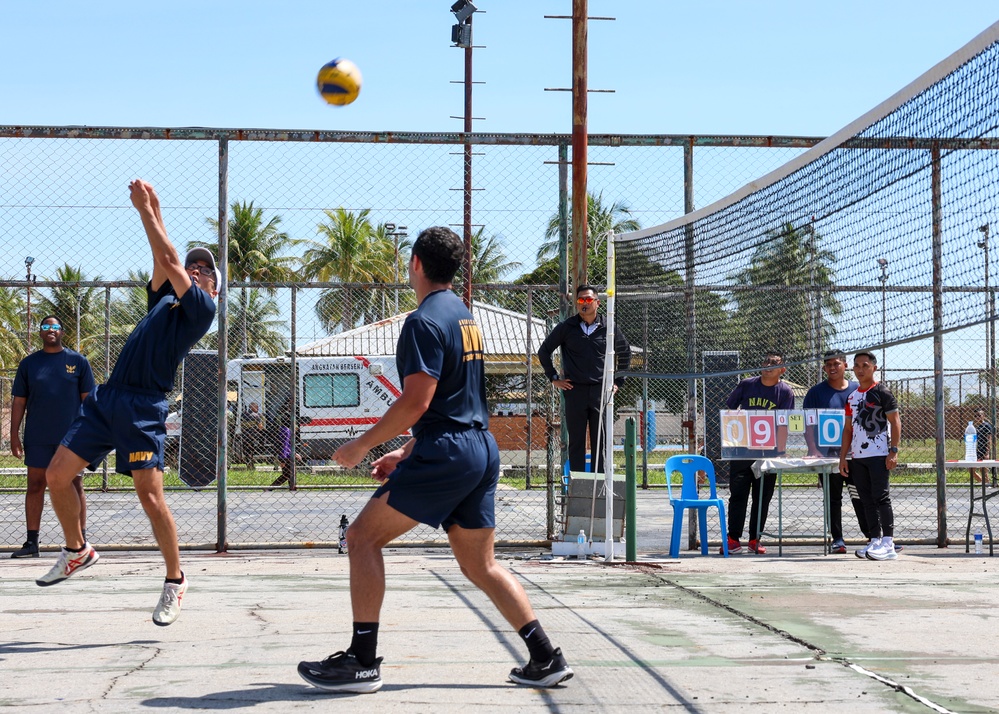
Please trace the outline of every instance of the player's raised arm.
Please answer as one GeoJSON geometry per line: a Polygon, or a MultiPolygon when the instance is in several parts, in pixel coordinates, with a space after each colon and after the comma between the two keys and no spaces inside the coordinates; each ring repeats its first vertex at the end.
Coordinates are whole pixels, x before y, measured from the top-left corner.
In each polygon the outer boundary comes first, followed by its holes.
{"type": "Polygon", "coordinates": [[[157,290],[165,281],[169,280],[178,298],[182,297],[191,286],[192,281],[168,235],[162,217],[159,200],[152,185],[140,179],[136,179],[129,184],[131,202],[138,212],[142,221],[153,256],[153,268],[151,282],[152,290],[157,290]]]}

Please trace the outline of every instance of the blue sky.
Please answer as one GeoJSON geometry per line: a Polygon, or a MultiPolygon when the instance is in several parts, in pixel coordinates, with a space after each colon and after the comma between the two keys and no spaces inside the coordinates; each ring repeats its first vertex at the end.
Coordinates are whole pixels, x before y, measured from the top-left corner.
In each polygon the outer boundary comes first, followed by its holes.
{"type": "MultiPolygon", "coordinates": [[[[174,0],[168,4],[52,1],[4,3],[4,37],[0,47],[0,124],[253,127],[332,130],[459,131],[461,96],[462,52],[450,46],[451,0],[382,0],[375,2],[224,0],[174,0]],[[354,60],[366,80],[359,100],[345,109],[326,106],[315,93],[315,74],[322,64],[338,55],[354,60]]],[[[891,94],[999,19],[995,1],[961,0],[945,4],[923,0],[843,1],[838,3],[632,0],[589,0],[589,15],[617,17],[615,22],[592,21],[589,30],[590,88],[616,90],[616,94],[590,94],[590,130],[595,133],[716,133],[829,135],[891,94]]],[[[570,21],[542,18],[547,14],[570,14],[571,0],[481,0],[475,21],[475,79],[487,83],[475,86],[476,131],[570,132],[570,94],[543,89],[570,86],[570,21]]]]}
{"type": "MultiPolygon", "coordinates": [[[[4,3],[4,36],[0,46],[0,124],[252,128],[429,132],[459,131],[462,108],[462,51],[450,46],[451,0],[383,0],[376,2],[225,0],[177,0],[156,6],[108,0],[95,4],[50,0],[44,3],[4,3]],[[351,58],[365,74],[360,99],[344,109],[325,105],[315,90],[316,71],[334,56],[351,58]]],[[[830,135],[891,95],[999,19],[995,0],[960,0],[944,5],[926,0],[842,0],[837,3],[633,0],[589,0],[589,15],[617,17],[614,22],[592,21],[589,30],[590,88],[617,90],[614,94],[590,94],[589,128],[592,133],[830,135]]],[[[543,18],[571,13],[571,0],[480,0],[475,22],[475,81],[476,132],[570,133],[570,93],[543,90],[571,84],[570,21],[543,18]]],[[[37,255],[44,276],[63,261],[91,260],[86,270],[109,277],[135,264],[118,256],[144,253],[144,242],[135,233],[124,185],[134,174],[128,157],[94,175],[87,147],[82,147],[69,170],[50,161],[44,180],[23,183],[43,187],[24,202],[42,207],[19,215],[0,274],[20,277],[24,253],[37,255]],[[107,209],[100,217],[102,245],[87,244],[84,254],[64,255],[78,227],[97,225],[88,213],[69,211],[67,220],[48,209],[72,204],[107,209]]],[[[176,155],[161,147],[148,147],[153,181],[164,180],[173,209],[169,224],[185,226],[187,237],[202,239],[215,192],[211,185],[195,187],[190,177],[179,183],[166,171],[176,155]]],[[[501,228],[516,259],[531,259],[539,231],[501,228]]],[[[387,201],[371,204],[376,218],[418,225],[422,214],[404,214],[387,201]]],[[[719,170],[712,200],[756,177],[719,170]]],[[[644,227],[666,220],[683,207],[675,190],[672,203],[640,216],[644,227]]],[[[555,204],[546,194],[530,216],[533,228],[544,225],[555,204]]],[[[640,212],[649,202],[637,185],[622,191],[640,212]]],[[[205,157],[197,157],[212,177],[213,147],[204,147],[205,157]]],[[[711,165],[710,153],[699,153],[698,170],[711,165]]],[[[591,171],[593,185],[612,170],[591,171]]],[[[524,198],[507,198],[527,215],[524,198]]],[[[309,197],[311,207],[323,205],[324,196],[309,197]]],[[[301,218],[309,235],[316,220],[301,218]]],[[[480,199],[477,219],[489,212],[480,199]]],[[[269,208],[289,205],[272,198],[269,208]]],[[[776,167],[760,163],[759,174],[776,167]]],[[[553,156],[529,157],[536,164],[553,156]]],[[[233,148],[253,155],[254,147],[233,148]]]]}

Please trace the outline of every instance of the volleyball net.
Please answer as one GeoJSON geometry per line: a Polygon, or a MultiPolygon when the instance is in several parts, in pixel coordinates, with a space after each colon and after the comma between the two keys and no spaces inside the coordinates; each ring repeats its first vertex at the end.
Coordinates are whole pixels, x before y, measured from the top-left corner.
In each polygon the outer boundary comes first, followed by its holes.
{"type": "Polygon", "coordinates": [[[767,350],[783,351],[791,380],[809,384],[825,351],[835,348],[847,352],[895,345],[986,321],[994,313],[992,287],[998,280],[989,263],[989,234],[999,231],[999,22],[877,107],[779,169],[747,185],[726,198],[663,225],[616,236],[616,321],[642,358],[631,374],[653,378],[687,380],[756,367],[767,350]],[[740,366],[716,355],[742,354],[740,366]]]}

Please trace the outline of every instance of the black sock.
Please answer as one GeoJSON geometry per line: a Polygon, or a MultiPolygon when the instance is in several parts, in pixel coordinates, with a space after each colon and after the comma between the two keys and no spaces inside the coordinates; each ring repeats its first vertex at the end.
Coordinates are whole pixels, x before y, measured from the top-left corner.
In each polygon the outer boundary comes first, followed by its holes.
{"type": "Polygon", "coordinates": [[[533,620],[519,630],[519,634],[529,649],[531,660],[538,662],[546,662],[550,660],[554,653],[554,649],[538,620],[533,620]]]}
{"type": "Polygon", "coordinates": [[[354,622],[350,650],[362,665],[369,666],[375,662],[377,648],[378,622],[354,622]]]}
{"type": "Polygon", "coordinates": [[[85,541],[84,544],[78,548],[74,549],[67,546],[66,547],[65,549],[71,552],[78,553],[84,552],[83,551],[86,546],[86,545],[85,541]]]}
{"type": "Polygon", "coordinates": [[[39,530],[27,530],[27,541],[37,544],[39,540],[39,530]]]}
{"type": "Polygon", "coordinates": [[[165,578],[165,582],[179,585],[183,583],[184,577],[183,570],[180,578],[174,579],[169,578],[165,578]]]}

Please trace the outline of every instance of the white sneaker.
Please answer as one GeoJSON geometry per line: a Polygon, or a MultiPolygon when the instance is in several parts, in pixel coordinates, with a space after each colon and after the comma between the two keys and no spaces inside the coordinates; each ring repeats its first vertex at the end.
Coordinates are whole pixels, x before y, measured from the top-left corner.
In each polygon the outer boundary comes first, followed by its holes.
{"type": "Polygon", "coordinates": [[[182,582],[178,584],[168,582],[164,584],[163,591],[153,614],[153,623],[159,626],[167,626],[173,623],[179,616],[181,610],[182,602],[188,586],[187,576],[183,576],[182,582]]]}
{"type": "Polygon", "coordinates": [[[893,542],[882,539],[878,546],[873,548],[869,548],[866,553],[866,558],[873,560],[892,560],[897,558],[897,554],[895,551],[893,542]]]}
{"type": "Polygon", "coordinates": [[[872,538],[867,545],[855,551],[856,558],[865,559],[870,549],[880,546],[881,538],[872,538]]]}
{"type": "Polygon", "coordinates": [[[56,584],[93,565],[99,560],[99,555],[89,543],[85,543],[84,548],[79,554],[63,547],[56,563],[45,575],[35,581],[38,586],[48,586],[56,584]]]}

